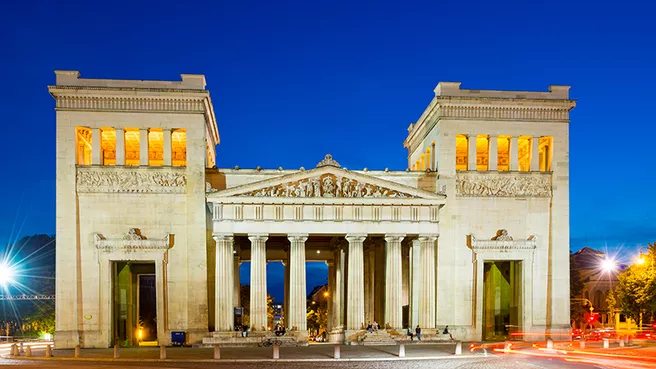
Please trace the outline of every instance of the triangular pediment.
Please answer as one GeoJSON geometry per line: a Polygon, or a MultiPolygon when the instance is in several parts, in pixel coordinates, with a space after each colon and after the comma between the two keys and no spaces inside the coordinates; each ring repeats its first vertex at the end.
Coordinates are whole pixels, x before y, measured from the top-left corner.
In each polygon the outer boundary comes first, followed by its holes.
{"type": "Polygon", "coordinates": [[[416,199],[439,200],[445,199],[444,195],[430,192],[382,179],[333,166],[324,166],[311,170],[298,172],[234,187],[208,194],[208,198],[243,197],[249,197],[260,198],[264,197],[287,198],[340,198],[353,199],[357,198],[403,199],[416,199]]]}

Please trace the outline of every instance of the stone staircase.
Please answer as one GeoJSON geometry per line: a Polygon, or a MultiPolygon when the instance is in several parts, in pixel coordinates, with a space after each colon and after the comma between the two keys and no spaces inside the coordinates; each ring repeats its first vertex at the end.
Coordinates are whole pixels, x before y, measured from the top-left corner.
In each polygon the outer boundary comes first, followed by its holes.
{"type": "Polygon", "coordinates": [[[365,345],[396,345],[395,337],[385,330],[379,330],[371,333],[367,332],[363,335],[360,341],[360,344],[365,345]]]}

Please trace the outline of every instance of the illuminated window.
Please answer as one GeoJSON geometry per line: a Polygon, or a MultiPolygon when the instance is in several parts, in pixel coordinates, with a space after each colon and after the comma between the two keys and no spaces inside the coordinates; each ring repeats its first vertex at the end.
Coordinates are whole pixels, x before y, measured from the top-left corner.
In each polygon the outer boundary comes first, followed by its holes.
{"type": "Polygon", "coordinates": [[[510,142],[511,136],[499,136],[497,141],[498,147],[498,160],[497,158],[498,171],[510,171],[510,142]]]}
{"type": "Polygon", "coordinates": [[[456,135],[456,170],[460,171],[463,170],[467,170],[468,162],[468,143],[467,136],[463,135],[456,135]]]}
{"type": "Polygon", "coordinates": [[[139,129],[133,128],[125,128],[125,166],[140,166],[140,134],[139,129]]]}
{"type": "Polygon", "coordinates": [[[100,129],[101,133],[101,165],[116,165],[116,132],[114,128],[109,127],[105,127],[100,129]]]}
{"type": "Polygon", "coordinates": [[[149,166],[163,166],[163,155],[164,151],[163,146],[163,133],[162,129],[150,129],[148,136],[149,166]]]}
{"type": "Polygon", "coordinates": [[[553,144],[553,137],[547,137],[541,137],[539,140],[539,165],[540,171],[544,172],[548,172],[552,171],[551,166],[552,162],[553,144]]]}
{"type": "Polygon", "coordinates": [[[91,155],[92,149],[92,133],[91,129],[86,128],[82,127],[76,127],[76,163],[79,165],[91,165],[92,161],[91,155]]]}
{"type": "Polygon", "coordinates": [[[485,135],[478,135],[476,138],[476,171],[487,171],[489,162],[489,138],[485,135]]]}
{"type": "Polygon", "coordinates": [[[172,145],[172,166],[186,166],[186,133],[185,129],[178,129],[173,131],[172,132],[172,139],[171,137],[172,145]]]}
{"type": "Polygon", "coordinates": [[[521,172],[528,172],[530,165],[530,137],[526,136],[520,136],[518,139],[518,170],[521,172]]]}

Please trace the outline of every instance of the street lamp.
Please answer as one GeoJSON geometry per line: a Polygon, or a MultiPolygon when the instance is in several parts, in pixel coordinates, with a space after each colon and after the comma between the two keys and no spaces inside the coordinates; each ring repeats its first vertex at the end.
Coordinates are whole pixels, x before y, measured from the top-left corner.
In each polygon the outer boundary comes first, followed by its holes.
{"type": "Polygon", "coordinates": [[[649,256],[651,260],[651,261],[653,265],[653,255],[652,257],[648,251],[647,251],[646,255],[641,252],[645,249],[643,248],[642,247],[639,251],[639,256],[637,260],[636,259],[636,264],[640,266],[645,264],[646,260],[646,256],[649,256]]]}

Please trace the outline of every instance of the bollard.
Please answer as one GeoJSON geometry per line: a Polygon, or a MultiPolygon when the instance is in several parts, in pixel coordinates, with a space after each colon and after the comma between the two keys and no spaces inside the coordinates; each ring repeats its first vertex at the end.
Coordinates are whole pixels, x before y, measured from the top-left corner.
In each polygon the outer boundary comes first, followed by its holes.
{"type": "Polygon", "coordinates": [[[547,349],[549,350],[553,350],[553,346],[554,344],[552,339],[550,337],[547,341],[547,349]]]}
{"type": "Polygon", "coordinates": [[[581,340],[579,343],[580,350],[581,349],[585,349],[585,347],[586,345],[584,340],[581,340]]]}
{"type": "Polygon", "coordinates": [[[118,358],[120,357],[119,346],[118,344],[115,344],[114,349],[113,356],[114,358],[118,358]]]}
{"type": "Polygon", "coordinates": [[[166,346],[162,345],[160,345],[160,359],[162,360],[166,359],[167,354],[166,353],[166,346]]]}
{"type": "Polygon", "coordinates": [[[620,336],[619,341],[619,347],[625,347],[625,343],[624,336],[620,336]]]}
{"type": "Polygon", "coordinates": [[[512,344],[510,341],[505,341],[504,346],[504,352],[509,352],[511,348],[512,344]]]}
{"type": "Polygon", "coordinates": [[[457,341],[455,349],[455,355],[461,355],[462,353],[462,343],[461,341],[457,341]]]}
{"type": "Polygon", "coordinates": [[[22,342],[20,342],[20,346],[19,349],[20,353],[23,353],[24,351],[24,343],[22,342]]]}
{"type": "Polygon", "coordinates": [[[74,358],[79,358],[80,356],[80,345],[76,345],[75,348],[74,354],[74,358]]]}
{"type": "Polygon", "coordinates": [[[627,343],[630,347],[633,343],[632,338],[632,335],[628,335],[627,338],[627,343]]]}
{"type": "Polygon", "coordinates": [[[404,358],[405,356],[405,347],[403,343],[400,343],[399,346],[399,352],[398,356],[401,358],[404,358]]]}
{"type": "Polygon", "coordinates": [[[213,358],[217,360],[221,358],[220,349],[220,347],[217,343],[215,346],[214,344],[213,358]]]}
{"type": "Polygon", "coordinates": [[[18,348],[17,344],[13,343],[11,347],[11,355],[14,356],[19,356],[18,348]]]}
{"type": "Polygon", "coordinates": [[[47,345],[46,348],[46,354],[45,352],[46,358],[48,358],[52,357],[52,350],[51,345],[47,345]]]}
{"type": "Polygon", "coordinates": [[[335,344],[337,345],[334,345],[334,359],[340,359],[341,355],[341,348],[339,344],[335,344]]]}
{"type": "Polygon", "coordinates": [[[26,350],[25,353],[26,357],[31,357],[32,355],[31,348],[28,344],[28,346],[26,346],[26,350]]]}
{"type": "Polygon", "coordinates": [[[279,345],[275,344],[273,346],[273,359],[279,359],[280,355],[279,354],[279,345]]]}
{"type": "Polygon", "coordinates": [[[609,347],[609,339],[605,338],[603,340],[603,347],[604,349],[608,349],[609,347]]]}

